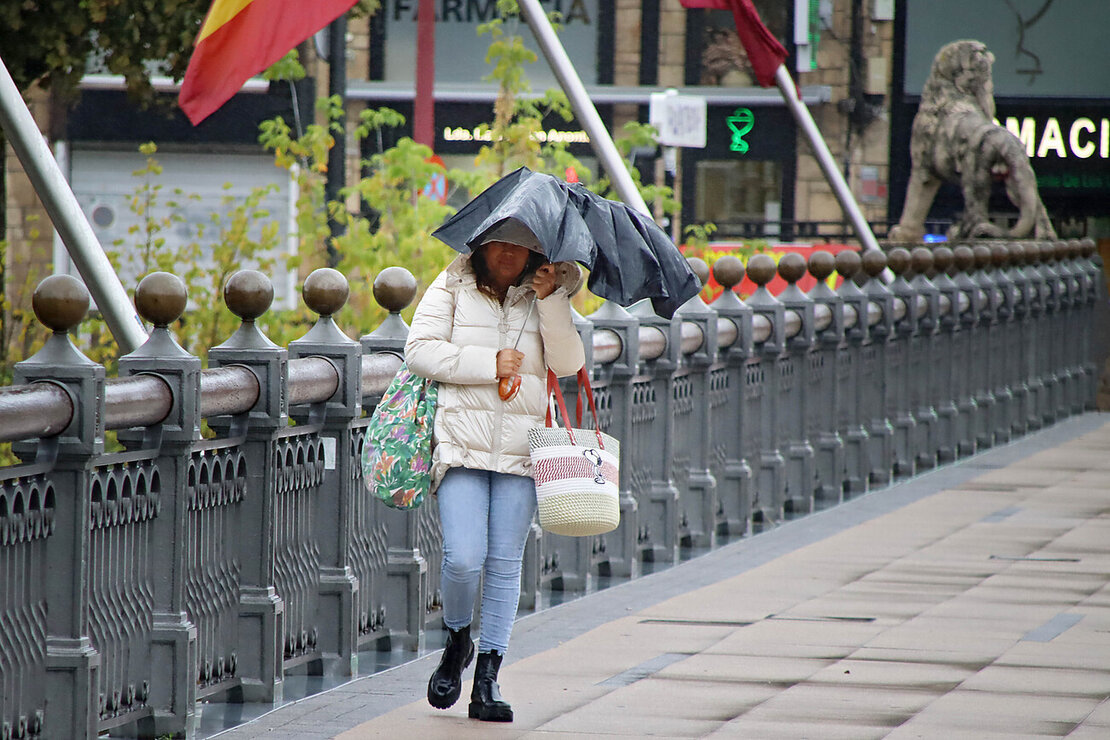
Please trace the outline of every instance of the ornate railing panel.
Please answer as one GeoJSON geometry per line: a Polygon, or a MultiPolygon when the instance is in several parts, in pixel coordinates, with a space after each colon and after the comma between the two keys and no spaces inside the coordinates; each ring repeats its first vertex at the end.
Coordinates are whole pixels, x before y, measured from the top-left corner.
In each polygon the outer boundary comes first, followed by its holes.
{"type": "MultiPolygon", "coordinates": [[[[55,333],[38,354],[16,367],[16,386],[0,390],[0,434],[23,462],[0,473],[0,738],[191,735],[198,699],[282,700],[284,677],[294,671],[358,673],[358,651],[384,647],[420,650],[427,632],[440,626],[441,535],[434,496],[416,512],[398,512],[366,497],[359,467],[369,414],[401,361],[407,329],[399,314],[416,293],[411,274],[391,267],[374,293],[391,314],[381,327],[355,343],[331,319],[346,298],[347,281],[333,270],[316,271],[305,281],[305,301],[320,318],[305,336],[282,349],[269,341],[253,323],[268,307],[268,279],[248,270],[232,277],[224,297],[243,324],[226,342],[209,350],[209,369],[175,343],[169,329],[187,303],[180,280],[159,272],[144,279],[137,292],[139,313],[155,325],[147,344],[120,360],[120,377],[111,379],[75,347],[67,330],[79,320],[71,278],[51,277],[40,286],[35,305],[55,333]],[[124,451],[105,453],[105,434],[116,430],[124,451]]],[[[577,325],[585,340],[601,428],[621,440],[621,527],[594,538],[563,538],[534,529],[526,550],[521,606],[535,608],[544,590],[586,590],[597,576],[632,576],[678,557],[681,545],[704,547],[841,500],[1092,408],[1099,364],[1094,326],[1108,311],[1103,275],[1091,243],[982,245],[826,255],[751,258],[746,267],[730,256],[716,261],[713,275],[727,289],[711,306],[693,298],[668,322],[641,305],[627,311],[608,304],[577,325]],[[757,287],[745,302],[730,290],[746,273],[757,287]],[[777,297],[766,288],[776,273],[789,284],[777,297]],[[818,282],[809,292],[797,288],[807,269],[818,282]],[[835,289],[825,283],[835,271],[843,281],[835,289]]],[[[573,380],[565,380],[570,404],[576,401],[573,380]]]]}

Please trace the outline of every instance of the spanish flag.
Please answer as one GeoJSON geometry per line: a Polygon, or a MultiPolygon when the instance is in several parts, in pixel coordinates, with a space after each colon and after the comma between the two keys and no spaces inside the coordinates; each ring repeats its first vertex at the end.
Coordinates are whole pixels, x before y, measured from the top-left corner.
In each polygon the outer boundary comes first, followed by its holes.
{"type": "Polygon", "coordinates": [[[179,105],[193,124],[197,125],[231,98],[249,78],[260,73],[279,60],[286,53],[352,7],[356,0],[214,0],[202,26],[179,93],[179,105]]]}

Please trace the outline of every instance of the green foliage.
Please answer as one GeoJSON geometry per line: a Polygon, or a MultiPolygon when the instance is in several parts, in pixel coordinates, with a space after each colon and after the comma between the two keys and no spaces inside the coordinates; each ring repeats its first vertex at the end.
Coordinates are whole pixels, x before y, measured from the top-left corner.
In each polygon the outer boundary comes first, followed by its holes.
{"type": "MultiPolygon", "coordinates": [[[[203,358],[209,347],[219,344],[235,330],[239,321],[223,305],[223,287],[230,275],[248,264],[270,274],[277,267],[275,257],[279,244],[278,226],[263,206],[263,201],[275,189],[271,186],[255,188],[245,196],[231,195],[231,183],[223,185],[226,192],[218,207],[200,224],[188,224],[184,213],[185,205],[199,201],[199,196],[175,188],[167,193],[160,179],[164,171],[156,158],[157,146],[150,141],[140,146],[140,151],[147,156],[145,166],[132,173],[140,181],[129,201],[129,208],[138,218],[138,223],[129,228],[127,238],[116,239],[107,255],[117,271],[141,277],[155,271],[173,272],[186,283],[190,301],[188,309],[174,328],[174,334],[183,347],[203,358]],[[172,229],[178,232],[187,231],[192,237],[179,246],[170,248],[165,235],[172,229]]],[[[94,315],[86,319],[78,330],[83,336],[81,346],[90,358],[105,365],[110,374],[114,372],[119,349],[100,316],[94,315]]]]}
{"type": "Polygon", "coordinates": [[[75,92],[89,60],[97,60],[106,72],[123,76],[133,97],[141,102],[149,102],[155,98],[150,83],[151,74],[165,74],[179,79],[183,75],[203,18],[210,4],[209,0],[89,0],[35,0],[35,2],[0,2],[0,43],[4,61],[20,91],[37,82],[55,88],[66,98],[75,92]]]}

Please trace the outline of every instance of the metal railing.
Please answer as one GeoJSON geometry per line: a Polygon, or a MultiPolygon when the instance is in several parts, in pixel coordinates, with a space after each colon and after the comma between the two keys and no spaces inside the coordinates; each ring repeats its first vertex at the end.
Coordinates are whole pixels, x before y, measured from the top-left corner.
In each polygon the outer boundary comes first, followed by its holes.
{"type": "MultiPolygon", "coordinates": [[[[413,513],[393,511],[367,498],[359,466],[368,414],[400,364],[407,329],[399,314],[416,290],[374,285],[390,318],[356,343],[331,319],[348,287],[341,274],[322,269],[305,280],[305,301],[321,317],[305,336],[281,348],[255,327],[260,273],[238,272],[225,290],[226,305],[243,320],[235,335],[209,351],[209,369],[171,340],[166,304],[185,306],[183,289],[164,279],[137,291],[138,312],[155,326],[146,344],[121,359],[115,379],[82,355],[67,332],[81,317],[65,305],[75,286],[56,276],[40,284],[35,309],[54,333],[40,352],[16,366],[16,384],[0,390],[0,440],[9,440],[22,463],[0,471],[0,738],[88,737],[115,730],[145,737],[192,732],[197,701],[214,696],[277,702],[289,671],[328,669],[356,676],[359,651],[375,646],[419,649],[427,630],[440,626],[439,577],[441,546],[434,497],[413,513]],[[124,451],[105,452],[107,430],[115,430],[124,451]],[[202,419],[216,436],[201,438],[202,419]]],[[[582,590],[600,575],[636,577],[646,562],[675,562],[683,546],[705,547],[883,486],[1093,407],[1096,384],[1096,317],[1106,309],[1102,269],[1091,242],[984,244],[803,257],[718,259],[712,272],[725,291],[711,306],[693,298],[668,322],[641,305],[625,310],[610,304],[576,321],[585,341],[602,426],[621,441],[621,526],[609,534],[588,538],[553,537],[534,527],[526,551],[521,604],[533,608],[542,589],[582,590]],[[744,301],[733,292],[745,273],[759,288],[744,301]],[[766,287],[777,273],[789,286],[776,297],[766,287]],[[818,281],[807,294],[796,286],[808,270],[818,281]]]]}

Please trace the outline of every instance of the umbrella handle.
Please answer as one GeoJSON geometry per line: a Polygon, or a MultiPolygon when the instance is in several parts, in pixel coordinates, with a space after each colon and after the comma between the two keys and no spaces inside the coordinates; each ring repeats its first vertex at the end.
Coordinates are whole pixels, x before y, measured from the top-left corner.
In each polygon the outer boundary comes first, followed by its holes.
{"type": "MultiPolygon", "coordinates": [[[[513,399],[519,391],[522,380],[520,374],[515,374],[509,377],[505,377],[500,379],[498,388],[499,396],[503,401],[507,402],[513,399]]],[[[523,322],[513,347],[514,351],[517,348],[527,323],[535,307],[535,298],[530,304],[528,312],[523,322]]]]}

